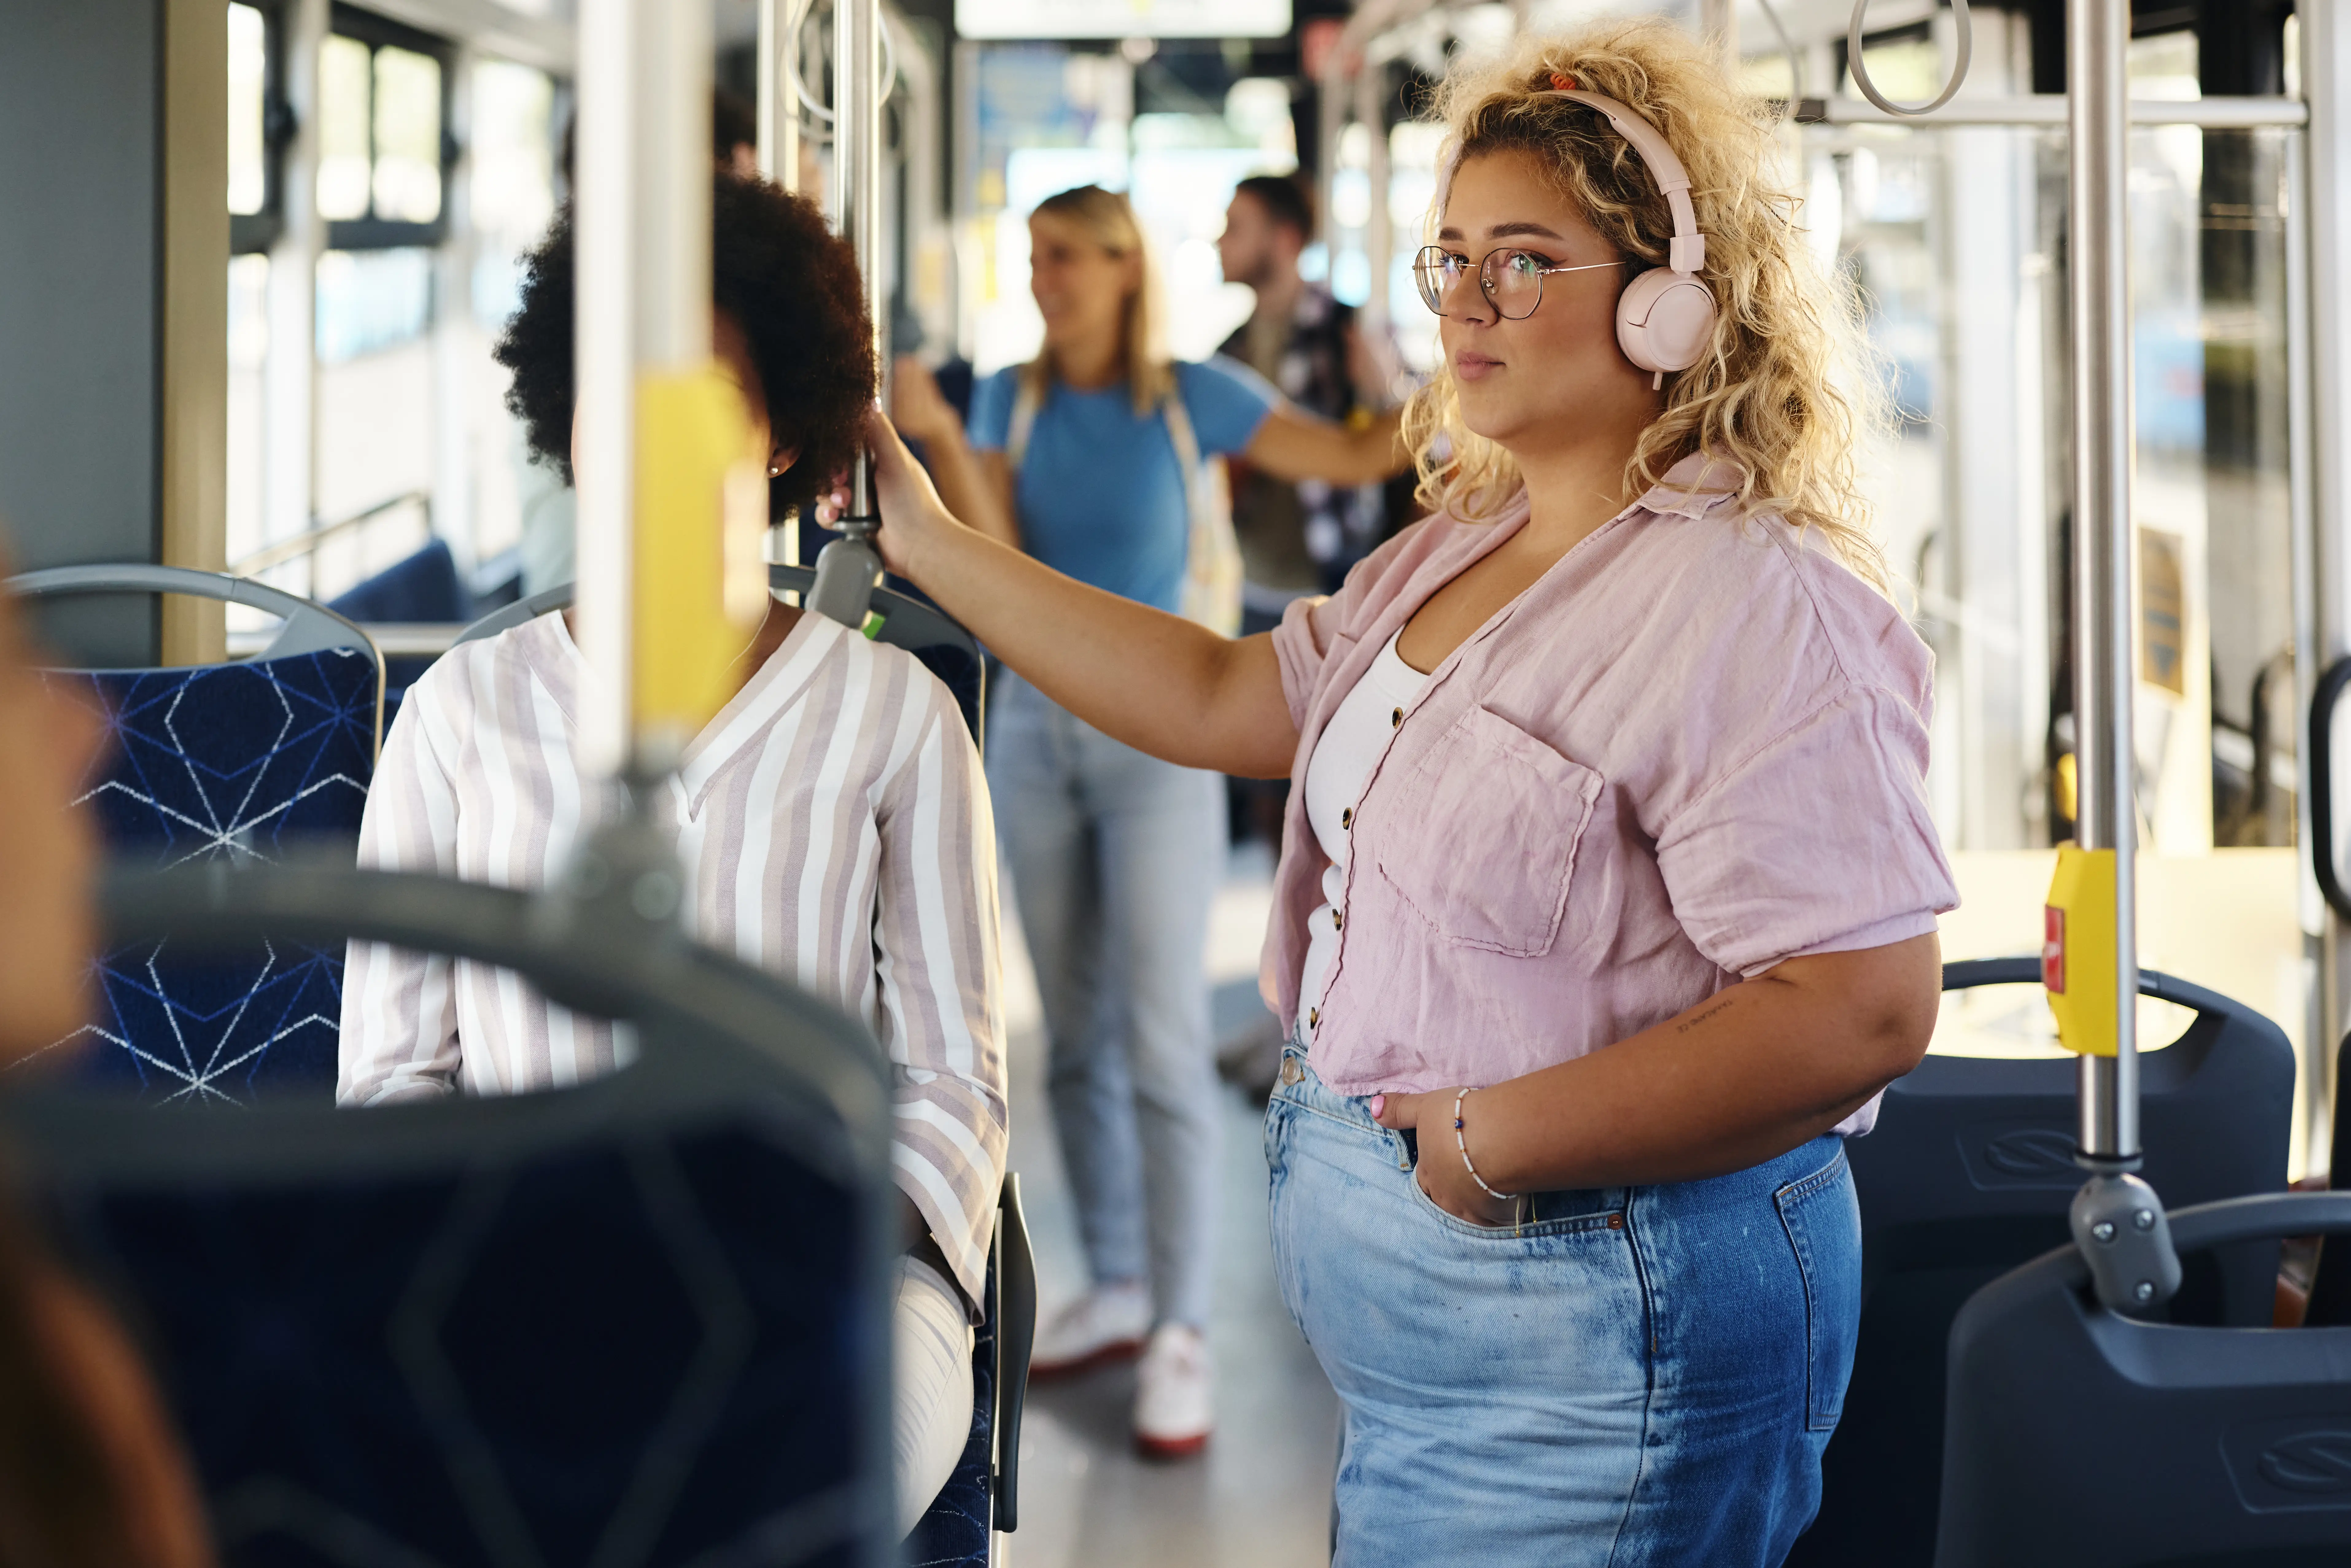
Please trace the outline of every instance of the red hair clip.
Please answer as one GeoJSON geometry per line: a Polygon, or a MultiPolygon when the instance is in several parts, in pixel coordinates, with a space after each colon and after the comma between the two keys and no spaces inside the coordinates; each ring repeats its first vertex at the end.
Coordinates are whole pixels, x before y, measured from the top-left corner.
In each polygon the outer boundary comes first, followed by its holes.
{"type": "Polygon", "coordinates": [[[1576,90],[1577,85],[1573,77],[1556,72],[1552,72],[1549,79],[1553,91],[1566,91],[1576,90]]]}

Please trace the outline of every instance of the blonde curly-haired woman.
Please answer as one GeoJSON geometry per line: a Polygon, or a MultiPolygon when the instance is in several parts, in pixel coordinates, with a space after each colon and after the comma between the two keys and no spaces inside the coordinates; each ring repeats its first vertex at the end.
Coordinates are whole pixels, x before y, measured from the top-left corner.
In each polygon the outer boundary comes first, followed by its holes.
{"type": "Polygon", "coordinates": [[[1611,22],[1455,76],[1439,95],[1453,148],[1420,277],[1442,325],[1445,364],[1408,414],[1433,517],[1381,549],[1329,601],[1296,605],[1273,633],[1236,643],[1076,585],[954,523],[881,427],[884,550],[1042,691],[1134,747],[1192,765],[1293,779],[1263,987],[1296,1032],[1267,1122],[1275,1253],[1285,1300],[1344,1402],[1335,1542],[1340,1564],[1773,1564],[1811,1518],[1858,1329],[1859,1223],[1841,1139],[1867,1131],[1878,1091],[1920,1060],[1937,1010],[1937,915],[1957,901],[1925,798],[1931,661],[1886,594],[1854,480],[1853,446],[1871,410],[1841,295],[1812,263],[1761,107],[1740,97],[1697,39],[1661,22],[1611,22]]]}

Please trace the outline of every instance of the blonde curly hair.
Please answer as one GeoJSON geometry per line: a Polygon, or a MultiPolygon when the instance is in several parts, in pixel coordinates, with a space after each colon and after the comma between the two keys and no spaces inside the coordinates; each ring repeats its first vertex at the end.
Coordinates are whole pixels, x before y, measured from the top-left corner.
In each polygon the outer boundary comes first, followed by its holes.
{"type": "MultiPolygon", "coordinates": [[[[1855,449],[1860,436],[1886,425],[1889,400],[1860,332],[1854,292],[1822,274],[1796,219],[1801,197],[1780,183],[1772,114],[1764,101],[1740,94],[1705,42],[1668,21],[1605,20],[1561,37],[1525,39],[1502,60],[1456,69],[1437,89],[1431,112],[1447,127],[1447,158],[1513,151],[1531,155],[1601,234],[1630,259],[1664,265],[1673,230],[1668,206],[1637,153],[1595,110],[1550,90],[1555,75],[1630,106],[1665,137],[1687,169],[1719,314],[1708,354],[1690,369],[1668,376],[1664,411],[1643,433],[1625,470],[1628,489],[1647,491],[1681,458],[1701,451],[1740,469],[1739,514],[1771,513],[1820,536],[1839,560],[1883,591],[1889,580],[1855,477],[1855,449]]],[[[1507,451],[1466,428],[1451,368],[1443,365],[1407,403],[1404,434],[1415,451],[1421,499],[1433,509],[1469,521],[1494,516],[1520,494],[1523,478],[1507,451]]],[[[1443,214],[1432,210],[1427,228],[1432,236],[1443,214]]]]}

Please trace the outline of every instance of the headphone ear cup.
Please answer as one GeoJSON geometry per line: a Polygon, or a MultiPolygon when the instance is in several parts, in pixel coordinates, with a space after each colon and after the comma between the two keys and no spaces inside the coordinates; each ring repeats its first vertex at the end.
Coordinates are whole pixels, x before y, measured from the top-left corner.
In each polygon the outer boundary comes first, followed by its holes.
{"type": "Polygon", "coordinates": [[[1621,294],[1615,313],[1618,341],[1627,359],[1639,369],[1654,372],[1672,372],[1687,369],[1703,358],[1710,342],[1717,314],[1716,304],[1710,291],[1697,277],[1660,267],[1637,275],[1621,294]]]}

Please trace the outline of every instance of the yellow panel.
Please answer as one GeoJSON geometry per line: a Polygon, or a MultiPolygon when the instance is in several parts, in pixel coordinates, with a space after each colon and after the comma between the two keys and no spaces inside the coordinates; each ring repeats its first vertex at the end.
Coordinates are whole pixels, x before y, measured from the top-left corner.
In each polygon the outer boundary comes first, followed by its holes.
{"type": "Polygon", "coordinates": [[[733,695],[732,670],[765,608],[764,569],[754,547],[747,569],[760,574],[754,592],[728,591],[730,577],[742,578],[747,552],[726,546],[727,492],[744,492],[743,465],[759,465],[740,392],[715,365],[680,371],[645,373],[638,381],[633,622],[635,716],[639,737],[681,743],[700,729],[733,695]]]}
{"type": "Polygon", "coordinates": [[[2043,954],[2043,980],[2062,1045],[2078,1054],[2114,1056],[2117,1050],[2116,852],[2086,850],[2070,844],[2061,848],[2045,907],[2043,954]]]}

